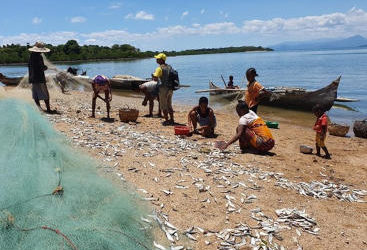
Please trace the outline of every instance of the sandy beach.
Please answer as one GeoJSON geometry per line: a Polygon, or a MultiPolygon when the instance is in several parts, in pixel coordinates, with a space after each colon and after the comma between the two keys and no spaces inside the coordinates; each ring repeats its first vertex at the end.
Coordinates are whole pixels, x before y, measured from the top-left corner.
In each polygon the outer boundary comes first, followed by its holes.
{"type": "MultiPolygon", "coordinates": [[[[306,155],[299,152],[300,144],[314,146],[314,133],[311,127],[301,125],[269,113],[265,115],[265,119],[280,121],[280,128],[272,130],[276,143],[271,155],[242,154],[236,144],[231,145],[224,153],[214,148],[213,143],[218,140],[229,140],[233,135],[239,119],[233,111],[225,109],[216,111],[218,126],[216,132],[219,136],[214,139],[205,139],[198,135],[183,138],[174,135],[172,127],[161,126],[162,119],[143,117],[148,108],[141,106],[141,99],[114,95],[112,103],[112,116],[116,120],[111,123],[100,120],[105,116],[105,105],[98,99],[96,119],[88,118],[91,112],[91,93],[75,92],[65,95],[51,91],[51,105],[59,111],[61,115],[46,115],[56,129],[67,136],[75,147],[111,167],[117,173],[122,174],[124,181],[132,185],[142,196],[147,198],[147,205],[151,206],[177,229],[179,237],[170,242],[163,237],[156,241],[162,245],[183,246],[189,249],[252,249],[253,245],[291,249],[367,249],[367,204],[362,202],[367,200],[367,164],[367,141],[359,138],[343,138],[328,135],[326,144],[332,156],[331,161],[312,155],[306,155]],[[140,113],[137,123],[126,124],[118,120],[118,109],[125,105],[138,108],[140,113]],[[293,209],[296,214],[300,211],[305,213],[297,227],[294,223],[297,218],[282,221],[280,209],[293,209]]],[[[189,107],[176,105],[176,122],[185,124],[189,107]]]]}

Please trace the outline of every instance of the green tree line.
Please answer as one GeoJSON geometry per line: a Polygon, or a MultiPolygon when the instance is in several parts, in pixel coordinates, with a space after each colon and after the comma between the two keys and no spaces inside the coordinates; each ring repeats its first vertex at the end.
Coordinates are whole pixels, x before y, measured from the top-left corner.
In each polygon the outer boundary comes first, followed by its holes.
{"type": "MultiPolygon", "coordinates": [[[[151,57],[160,52],[156,51],[145,51],[143,52],[133,46],[128,44],[114,45],[112,47],[93,45],[85,45],[81,46],[74,40],[70,40],[66,44],[54,46],[50,44],[45,45],[52,50],[47,55],[48,59],[54,62],[66,61],[95,60],[111,60],[135,58],[147,58],[151,57]]],[[[0,47],[0,64],[27,63],[30,53],[27,48],[32,47],[28,44],[24,46],[17,44],[12,44],[10,45],[5,45],[0,47]]],[[[168,56],[187,55],[222,53],[247,52],[250,51],[270,51],[273,49],[251,46],[243,46],[241,47],[211,48],[196,49],[180,51],[164,51],[168,56]]]]}

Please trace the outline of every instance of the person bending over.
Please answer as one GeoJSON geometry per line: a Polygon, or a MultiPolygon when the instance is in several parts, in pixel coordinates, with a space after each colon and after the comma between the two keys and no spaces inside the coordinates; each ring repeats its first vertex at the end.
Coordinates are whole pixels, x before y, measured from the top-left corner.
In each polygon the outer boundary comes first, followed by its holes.
{"type": "Polygon", "coordinates": [[[218,146],[223,150],[233,143],[239,140],[239,144],[242,151],[243,152],[250,148],[256,150],[260,153],[265,153],[271,150],[274,146],[275,142],[269,128],[266,125],[262,118],[256,115],[256,113],[249,109],[245,102],[239,101],[236,107],[237,114],[240,118],[239,120],[239,124],[236,130],[236,135],[229,141],[218,146]]]}
{"type": "Polygon", "coordinates": [[[188,122],[189,126],[193,129],[192,133],[200,134],[205,137],[210,137],[214,136],[214,130],[216,126],[216,118],[214,112],[212,108],[208,107],[208,98],[202,96],[199,100],[199,105],[194,107],[189,113],[188,116],[188,122]],[[199,124],[201,128],[197,129],[197,128],[197,124],[199,124]]]}
{"type": "Polygon", "coordinates": [[[93,92],[92,103],[92,113],[91,118],[95,118],[96,99],[99,98],[105,102],[106,104],[107,114],[107,118],[110,119],[110,103],[112,100],[112,95],[110,83],[107,77],[101,75],[97,75],[94,79],[92,83],[93,92]],[[99,94],[100,92],[104,92],[106,98],[102,98],[99,94]]]}
{"type": "Polygon", "coordinates": [[[158,85],[157,81],[150,81],[143,84],[139,85],[139,90],[144,93],[145,96],[143,101],[141,105],[146,106],[149,100],[149,114],[145,116],[148,117],[153,117],[154,101],[156,98],[158,102],[158,117],[162,117],[161,110],[159,104],[159,98],[158,93],[159,95],[158,85]]]}

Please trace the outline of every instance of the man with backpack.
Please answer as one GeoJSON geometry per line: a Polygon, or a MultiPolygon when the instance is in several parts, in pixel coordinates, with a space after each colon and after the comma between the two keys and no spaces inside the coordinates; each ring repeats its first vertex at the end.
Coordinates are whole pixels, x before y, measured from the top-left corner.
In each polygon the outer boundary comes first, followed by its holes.
{"type": "Polygon", "coordinates": [[[174,112],[172,106],[172,102],[173,90],[178,87],[179,82],[178,77],[177,71],[176,71],[169,65],[165,63],[167,57],[164,53],[160,53],[155,56],[156,61],[159,65],[152,76],[154,81],[158,81],[159,91],[159,97],[160,107],[162,111],[165,120],[163,124],[165,126],[174,124],[174,112]]]}

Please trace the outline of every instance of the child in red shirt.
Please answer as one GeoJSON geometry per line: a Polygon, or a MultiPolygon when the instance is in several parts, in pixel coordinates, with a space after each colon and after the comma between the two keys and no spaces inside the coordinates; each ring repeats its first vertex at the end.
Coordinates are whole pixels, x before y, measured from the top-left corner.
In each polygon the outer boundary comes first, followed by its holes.
{"type": "Polygon", "coordinates": [[[316,144],[317,156],[321,156],[320,152],[320,148],[322,148],[325,153],[325,158],[327,159],[331,159],[330,155],[325,145],[326,134],[327,130],[328,122],[328,118],[324,111],[320,105],[315,105],[312,110],[317,119],[313,128],[316,132],[316,144]]]}

